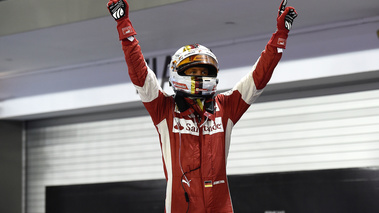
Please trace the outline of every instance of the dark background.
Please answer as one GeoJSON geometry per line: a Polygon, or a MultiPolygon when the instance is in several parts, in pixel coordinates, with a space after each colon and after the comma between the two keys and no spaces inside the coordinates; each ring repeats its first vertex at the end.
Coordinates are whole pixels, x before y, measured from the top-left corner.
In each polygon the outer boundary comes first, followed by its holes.
{"type": "MultiPolygon", "coordinates": [[[[229,175],[229,184],[235,213],[263,213],[267,212],[286,213],[372,213],[379,212],[379,168],[356,168],[348,169],[308,171],[243,175],[229,175]]],[[[147,212],[164,212],[165,188],[166,184],[165,180],[151,180],[145,181],[122,182],[63,186],[52,186],[46,188],[46,213],[115,213],[136,212],[140,213],[147,212]]]]}
{"type": "MultiPolygon", "coordinates": [[[[22,184],[23,180],[23,155],[22,148],[23,122],[15,121],[0,121],[0,213],[21,213],[23,209],[22,208],[22,196],[23,188],[22,184]]],[[[0,109],[1,112],[1,106],[0,109]]]]}

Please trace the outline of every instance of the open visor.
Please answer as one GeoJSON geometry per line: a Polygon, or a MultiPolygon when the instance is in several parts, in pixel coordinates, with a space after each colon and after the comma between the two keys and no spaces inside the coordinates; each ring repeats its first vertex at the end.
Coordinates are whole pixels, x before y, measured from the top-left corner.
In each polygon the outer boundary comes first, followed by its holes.
{"type": "Polygon", "coordinates": [[[184,75],[183,71],[189,68],[189,67],[198,66],[202,66],[207,67],[209,71],[209,75],[208,76],[212,77],[216,77],[217,76],[218,68],[218,64],[217,60],[210,56],[208,55],[199,54],[195,55],[192,55],[186,58],[179,62],[179,64],[177,66],[177,71],[179,75],[184,75]]]}

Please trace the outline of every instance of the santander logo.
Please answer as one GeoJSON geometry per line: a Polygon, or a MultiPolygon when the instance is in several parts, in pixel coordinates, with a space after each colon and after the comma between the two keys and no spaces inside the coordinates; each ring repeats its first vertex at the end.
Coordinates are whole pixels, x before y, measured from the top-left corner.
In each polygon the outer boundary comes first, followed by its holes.
{"type": "Polygon", "coordinates": [[[191,120],[187,120],[182,118],[176,118],[172,120],[174,120],[173,127],[173,133],[189,134],[197,136],[199,136],[199,131],[202,131],[203,136],[204,135],[211,135],[220,132],[224,132],[222,121],[221,117],[216,117],[215,122],[211,120],[208,120],[204,125],[200,127],[191,120]]]}

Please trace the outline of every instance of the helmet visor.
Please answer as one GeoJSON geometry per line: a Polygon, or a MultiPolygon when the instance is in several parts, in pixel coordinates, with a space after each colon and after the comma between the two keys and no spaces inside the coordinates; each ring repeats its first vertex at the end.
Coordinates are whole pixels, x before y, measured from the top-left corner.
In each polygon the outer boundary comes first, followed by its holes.
{"type": "Polygon", "coordinates": [[[192,55],[184,59],[178,63],[177,67],[177,71],[179,75],[184,75],[184,70],[190,67],[195,66],[205,66],[209,68],[209,75],[207,76],[215,77],[217,76],[218,66],[218,62],[212,57],[208,55],[198,54],[196,55],[192,55]]]}

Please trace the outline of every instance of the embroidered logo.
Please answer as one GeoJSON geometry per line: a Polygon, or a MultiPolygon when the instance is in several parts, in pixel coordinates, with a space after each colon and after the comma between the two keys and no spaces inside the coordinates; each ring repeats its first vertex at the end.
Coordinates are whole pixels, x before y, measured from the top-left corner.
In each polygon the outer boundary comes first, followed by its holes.
{"type": "Polygon", "coordinates": [[[131,32],[132,32],[131,27],[132,26],[128,26],[124,28],[122,28],[122,32],[124,36],[125,35],[131,32]]]}
{"type": "Polygon", "coordinates": [[[277,45],[285,45],[286,43],[286,39],[282,38],[279,38],[277,43],[279,44],[277,45]]]}
{"type": "Polygon", "coordinates": [[[200,127],[199,128],[197,124],[195,124],[193,120],[186,119],[182,118],[174,118],[173,127],[173,132],[175,133],[179,133],[179,130],[181,134],[189,134],[197,136],[199,136],[199,131],[201,130],[203,135],[210,135],[221,132],[225,132],[224,131],[222,123],[222,119],[221,117],[217,117],[216,119],[215,117],[215,121],[211,120],[208,120],[204,125],[200,127]]]}
{"type": "Polygon", "coordinates": [[[220,180],[218,181],[214,181],[213,185],[216,185],[221,184],[226,182],[224,180],[220,180]]]}
{"type": "Polygon", "coordinates": [[[191,180],[187,181],[184,179],[182,179],[182,182],[188,185],[189,188],[190,186],[190,184],[191,180]]]}

